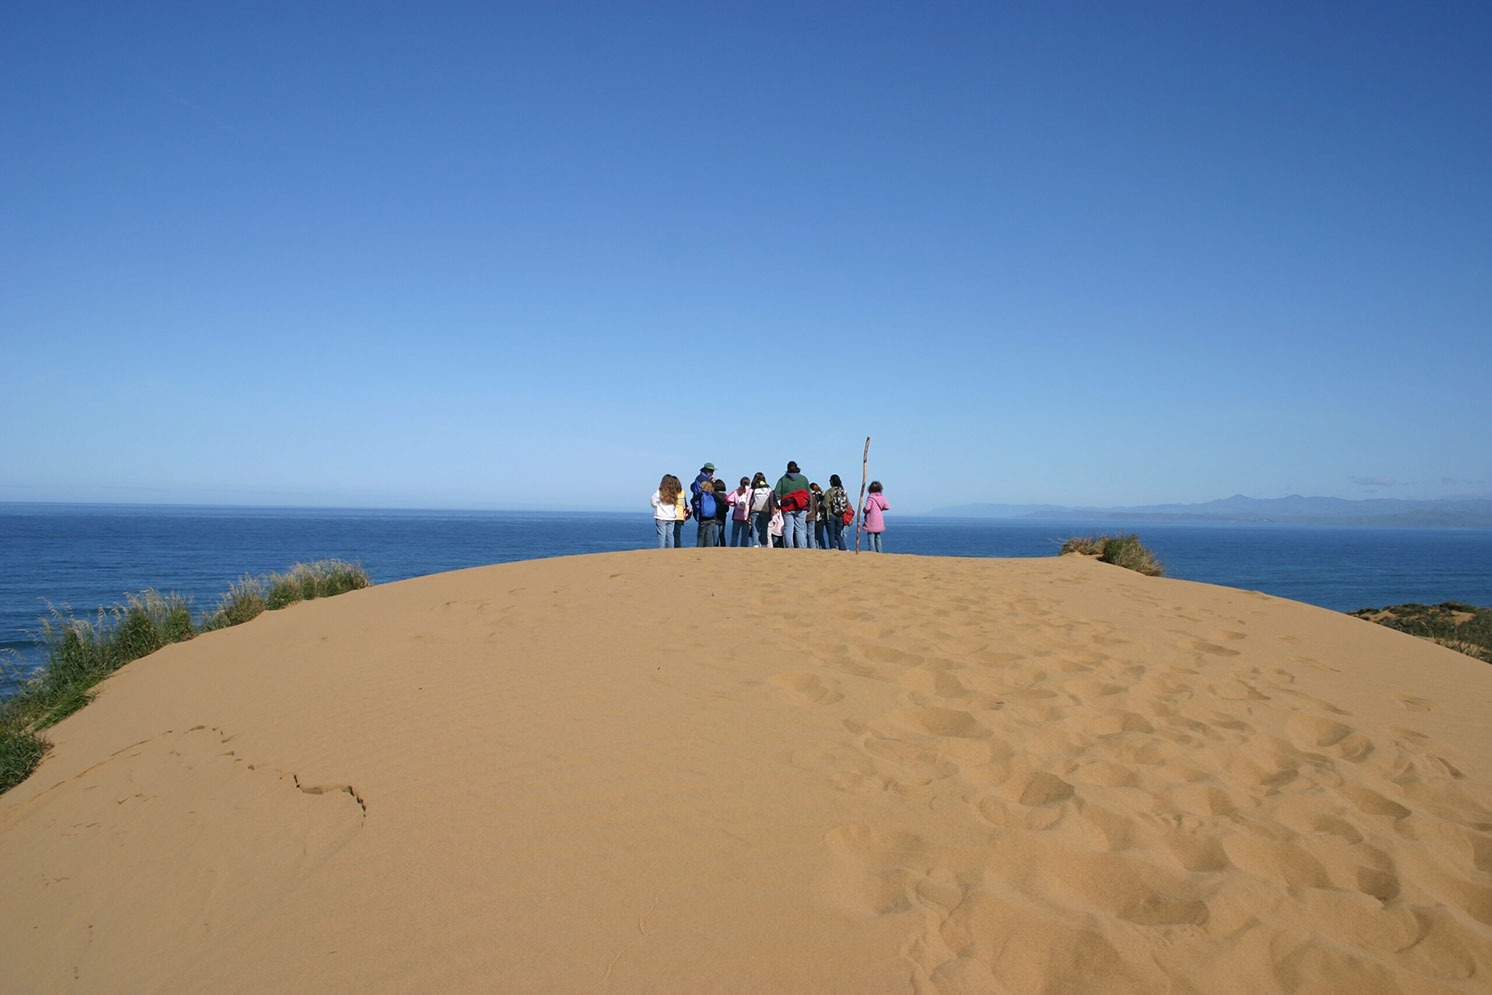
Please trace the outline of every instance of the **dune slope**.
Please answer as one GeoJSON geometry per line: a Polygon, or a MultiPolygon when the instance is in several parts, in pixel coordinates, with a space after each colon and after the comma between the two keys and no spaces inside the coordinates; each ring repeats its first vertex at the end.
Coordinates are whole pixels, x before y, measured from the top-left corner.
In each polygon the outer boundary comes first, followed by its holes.
{"type": "Polygon", "coordinates": [[[296,606],[162,651],[111,678],[97,702],[53,729],[55,748],[32,778],[0,800],[0,954],[11,990],[815,992],[1486,992],[1492,976],[1492,667],[1362,620],[1250,592],[1141,576],[1080,558],[985,560],[734,550],[653,550],[509,564],[423,578],[296,606]]]}

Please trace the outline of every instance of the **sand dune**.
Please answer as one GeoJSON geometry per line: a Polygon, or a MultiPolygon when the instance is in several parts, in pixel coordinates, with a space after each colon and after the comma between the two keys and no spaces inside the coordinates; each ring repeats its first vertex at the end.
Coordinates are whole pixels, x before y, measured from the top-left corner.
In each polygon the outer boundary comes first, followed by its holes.
{"type": "Polygon", "coordinates": [[[160,652],[111,678],[97,702],[53,729],[55,749],[31,779],[0,799],[0,958],[6,991],[1015,992],[1488,992],[1492,987],[1492,667],[1368,622],[1251,592],[1141,576],[1081,558],[1004,561],[734,550],[633,552],[510,564],[423,578],[300,605],[160,652]]]}

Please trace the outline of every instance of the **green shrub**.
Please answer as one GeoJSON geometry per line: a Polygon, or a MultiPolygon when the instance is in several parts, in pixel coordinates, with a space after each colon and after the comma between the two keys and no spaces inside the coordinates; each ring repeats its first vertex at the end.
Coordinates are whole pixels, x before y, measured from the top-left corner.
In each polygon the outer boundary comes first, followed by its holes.
{"type": "Polygon", "coordinates": [[[120,663],[145,656],[161,648],[164,643],[153,619],[140,607],[131,607],[116,614],[117,624],[112,634],[109,648],[114,662],[120,663]]]}
{"type": "Polygon", "coordinates": [[[47,696],[36,700],[33,712],[30,716],[30,727],[35,730],[44,729],[58,722],[89,704],[96,696],[91,685],[78,682],[65,685],[52,689],[47,696]]]}
{"type": "Polygon", "coordinates": [[[165,643],[183,642],[192,638],[196,633],[193,622],[189,603],[183,601],[172,605],[160,623],[159,629],[165,643]]]}
{"type": "Polygon", "coordinates": [[[1449,601],[1433,606],[1416,603],[1408,603],[1377,609],[1367,608],[1348,613],[1406,633],[1420,637],[1486,662],[1492,662],[1492,607],[1480,607],[1461,602],[1449,601]]]}
{"type": "Polygon", "coordinates": [[[1120,566],[1148,576],[1161,576],[1164,572],[1163,566],[1141,542],[1136,534],[1113,536],[1106,535],[1068,538],[1062,545],[1060,554],[1075,553],[1098,557],[1100,561],[1120,566]]]}
{"type": "Polygon", "coordinates": [[[48,662],[44,672],[45,681],[54,688],[77,683],[91,684],[129,661],[148,655],[168,644],[191,638],[195,631],[192,625],[189,601],[175,594],[163,595],[153,589],[127,596],[125,604],[99,610],[94,623],[75,618],[65,606],[60,610],[53,606],[48,617],[41,621],[40,640],[47,648],[48,662]]]}
{"type": "Polygon", "coordinates": [[[25,779],[35,768],[50,744],[32,732],[13,728],[0,723],[0,793],[7,791],[25,779]]]}

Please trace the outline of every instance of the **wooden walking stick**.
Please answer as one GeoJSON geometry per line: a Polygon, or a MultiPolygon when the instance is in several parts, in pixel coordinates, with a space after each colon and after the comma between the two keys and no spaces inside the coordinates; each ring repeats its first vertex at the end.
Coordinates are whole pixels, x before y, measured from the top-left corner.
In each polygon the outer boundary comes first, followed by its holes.
{"type": "Polygon", "coordinates": [[[863,523],[863,513],[868,465],[868,451],[871,439],[867,437],[865,444],[862,462],[862,484],[856,510],[856,525],[855,548],[856,553],[860,552],[861,530],[863,523]]]}

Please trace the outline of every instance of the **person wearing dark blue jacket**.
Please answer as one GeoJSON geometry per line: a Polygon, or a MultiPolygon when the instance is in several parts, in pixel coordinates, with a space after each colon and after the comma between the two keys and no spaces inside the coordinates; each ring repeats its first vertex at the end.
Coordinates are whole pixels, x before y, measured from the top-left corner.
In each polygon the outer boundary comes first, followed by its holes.
{"type": "Polygon", "coordinates": [[[691,496],[691,507],[697,512],[699,500],[703,483],[712,482],[716,468],[713,463],[707,462],[703,466],[694,481],[690,484],[691,496]]]}

